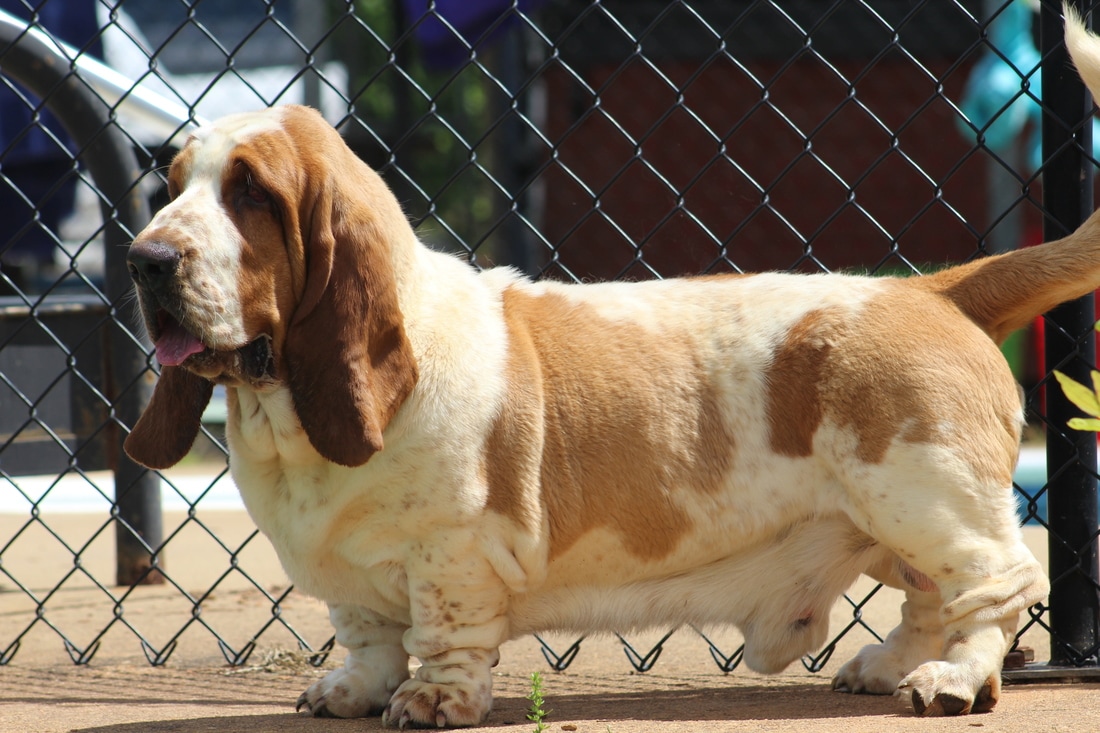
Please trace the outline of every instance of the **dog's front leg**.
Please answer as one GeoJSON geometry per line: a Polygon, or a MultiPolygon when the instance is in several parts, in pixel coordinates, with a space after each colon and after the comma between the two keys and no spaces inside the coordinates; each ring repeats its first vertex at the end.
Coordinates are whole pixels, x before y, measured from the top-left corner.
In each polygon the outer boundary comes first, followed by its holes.
{"type": "Polygon", "coordinates": [[[297,709],[307,708],[315,717],[361,717],[381,712],[399,685],[409,677],[409,656],[402,646],[402,637],[407,627],[398,625],[361,606],[347,605],[330,606],[330,618],[335,629],[337,642],[348,650],[344,666],[333,671],[307,689],[297,700],[297,709]]]}
{"type": "Polygon", "coordinates": [[[499,659],[498,647],[508,636],[507,593],[503,583],[480,554],[468,547],[459,552],[439,548],[425,552],[420,567],[409,567],[409,590],[413,626],[404,634],[404,648],[423,663],[414,676],[399,687],[383,714],[383,722],[393,727],[424,726],[436,727],[477,725],[484,721],[491,708],[491,669],[499,659]]]}

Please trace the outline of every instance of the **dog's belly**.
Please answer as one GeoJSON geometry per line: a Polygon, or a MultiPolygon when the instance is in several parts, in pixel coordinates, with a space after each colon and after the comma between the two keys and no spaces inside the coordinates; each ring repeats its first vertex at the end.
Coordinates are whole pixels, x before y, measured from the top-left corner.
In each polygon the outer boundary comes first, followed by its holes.
{"type": "Polygon", "coordinates": [[[827,636],[829,612],[834,602],[864,570],[890,552],[857,530],[847,517],[838,515],[788,526],[770,538],[721,559],[666,576],[621,583],[612,571],[601,580],[591,572],[576,573],[567,563],[552,564],[547,582],[537,589],[514,598],[510,609],[512,633],[516,636],[547,630],[564,630],[582,633],[597,631],[627,631],[650,627],[672,627],[688,623],[700,626],[733,625],[744,634],[746,664],[760,672],[774,672],[823,644],[827,636]],[[586,578],[584,583],[571,582],[576,576],[586,578]]]}

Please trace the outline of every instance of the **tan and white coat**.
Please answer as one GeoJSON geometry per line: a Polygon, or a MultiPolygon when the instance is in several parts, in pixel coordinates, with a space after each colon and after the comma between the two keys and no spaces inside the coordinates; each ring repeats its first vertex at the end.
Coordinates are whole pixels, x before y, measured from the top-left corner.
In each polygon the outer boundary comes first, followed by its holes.
{"type": "Polygon", "coordinates": [[[834,686],[855,692],[908,691],[918,713],[953,714],[992,708],[999,693],[999,669],[1022,610],[1047,594],[1047,580],[1021,540],[1011,489],[1023,415],[1017,390],[996,342],[1047,308],[1100,286],[1100,231],[1095,217],[1064,241],[912,279],[767,274],[588,285],[529,282],[506,268],[479,272],[418,242],[393,196],[315,112],[289,106],[221,120],[195,134],[170,168],[171,201],[132,245],[130,260],[145,320],[166,365],[150,406],[129,437],[127,450],[146,466],[167,467],[187,453],[213,382],[227,385],[230,468],[246,505],[298,588],[327,602],[347,664],[310,687],[298,702],[318,715],[357,716],[382,712],[391,725],[472,725],[491,710],[490,670],[503,640],[546,629],[619,630],[684,623],[737,625],[745,634],[745,659],[751,668],[772,673],[824,643],[831,604],[861,572],[907,591],[902,625],[839,669],[834,686]],[[422,663],[410,679],[409,654],[422,663]]]}

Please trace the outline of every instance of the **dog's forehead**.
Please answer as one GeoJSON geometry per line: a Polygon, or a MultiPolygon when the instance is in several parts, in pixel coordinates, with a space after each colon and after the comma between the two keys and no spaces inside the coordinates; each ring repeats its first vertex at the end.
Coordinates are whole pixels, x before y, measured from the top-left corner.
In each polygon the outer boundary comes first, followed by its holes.
{"type": "Polygon", "coordinates": [[[222,118],[213,123],[200,128],[190,137],[185,148],[188,152],[186,177],[188,182],[198,179],[216,180],[220,178],[224,167],[231,158],[232,150],[239,145],[264,134],[284,129],[282,109],[273,108],[267,110],[234,114],[222,118]]]}

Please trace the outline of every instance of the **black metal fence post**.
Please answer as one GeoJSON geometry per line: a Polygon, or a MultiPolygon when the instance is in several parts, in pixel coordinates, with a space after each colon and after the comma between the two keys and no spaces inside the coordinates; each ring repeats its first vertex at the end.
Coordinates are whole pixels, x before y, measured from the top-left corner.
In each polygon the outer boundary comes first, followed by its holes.
{"type": "MultiPolygon", "coordinates": [[[[105,258],[105,288],[115,316],[130,288],[124,258],[128,242],[150,219],[149,208],[138,184],[142,173],[129,138],[116,126],[111,108],[72,70],[71,63],[33,35],[0,23],[0,71],[29,89],[51,109],[73,140],[79,155],[105,200],[102,205],[105,258]]],[[[153,552],[163,541],[159,478],[128,459],[122,450],[123,431],[117,425],[133,426],[147,402],[152,383],[145,355],[128,332],[113,317],[109,340],[109,380],[106,393],[114,398],[115,435],[112,441],[117,513],[116,544],[116,582],[120,585],[163,582],[163,577],[153,569],[161,563],[153,552]]]]}
{"type": "MultiPolygon", "coordinates": [[[[1052,638],[1051,665],[1095,665],[1100,617],[1097,558],[1097,441],[1094,433],[1066,430],[1067,420],[1080,414],[1056,387],[1047,389],[1047,411],[1050,428],[1047,443],[1049,534],[1049,570],[1052,581],[1049,612],[1052,638]]],[[[1043,104],[1042,148],[1045,162],[1043,171],[1044,239],[1058,239],[1073,230],[1093,211],[1093,177],[1091,121],[1092,101],[1076,73],[1064,47],[1060,0],[1044,0],[1041,13],[1043,104]]],[[[1059,307],[1049,315],[1045,339],[1047,365],[1087,384],[1096,349],[1094,295],[1059,307]]]]}

